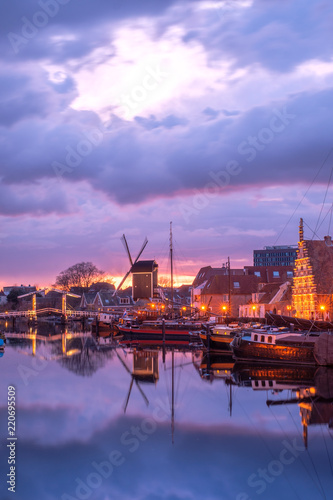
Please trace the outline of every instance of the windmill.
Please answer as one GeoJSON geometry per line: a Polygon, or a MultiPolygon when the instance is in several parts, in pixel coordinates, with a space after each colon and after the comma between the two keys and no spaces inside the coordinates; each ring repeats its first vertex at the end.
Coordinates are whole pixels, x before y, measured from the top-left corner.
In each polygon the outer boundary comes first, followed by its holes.
{"type": "Polygon", "coordinates": [[[124,233],[121,239],[121,240],[124,246],[128,256],[130,263],[131,266],[121,281],[114,293],[115,296],[118,291],[119,291],[124,283],[131,272],[133,267],[138,261],[140,257],[148,242],[148,240],[146,236],[145,239],[139,252],[135,260],[136,261],[133,261],[131,255],[125,235],[124,233]]]}

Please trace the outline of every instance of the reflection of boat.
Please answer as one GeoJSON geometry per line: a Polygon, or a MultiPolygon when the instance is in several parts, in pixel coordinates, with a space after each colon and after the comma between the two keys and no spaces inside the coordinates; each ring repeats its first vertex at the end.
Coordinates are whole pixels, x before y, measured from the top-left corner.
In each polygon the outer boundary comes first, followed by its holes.
{"type": "Polygon", "coordinates": [[[216,354],[218,353],[207,353],[202,357],[201,362],[198,368],[199,373],[202,378],[211,382],[215,379],[230,380],[232,375],[232,370],[234,366],[234,362],[231,351],[228,352],[216,354]]]}
{"type": "Polygon", "coordinates": [[[253,330],[242,337],[236,336],[231,344],[234,356],[238,360],[250,360],[262,363],[280,362],[294,364],[302,363],[309,364],[315,364],[314,351],[315,342],[318,338],[319,334],[306,334],[287,332],[267,332],[263,333],[258,330],[253,330]]]}
{"type": "Polygon", "coordinates": [[[263,389],[268,389],[278,391],[288,389],[296,389],[302,387],[307,387],[314,384],[314,378],[318,368],[314,365],[295,366],[283,364],[262,365],[240,362],[236,362],[232,371],[232,375],[234,380],[237,385],[251,387],[256,390],[263,389]]]}

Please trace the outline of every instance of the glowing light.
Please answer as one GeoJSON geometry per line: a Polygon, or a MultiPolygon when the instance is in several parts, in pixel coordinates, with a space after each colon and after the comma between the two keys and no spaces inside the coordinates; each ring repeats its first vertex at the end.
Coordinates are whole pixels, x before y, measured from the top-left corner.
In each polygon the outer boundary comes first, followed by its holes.
{"type": "Polygon", "coordinates": [[[323,305],[321,305],[320,308],[322,311],[325,310],[325,306],[323,305]]]}
{"type": "Polygon", "coordinates": [[[201,307],[202,310],[205,310],[206,308],[205,304],[204,306],[203,304],[201,307]]]}
{"type": "Polygon", "coordinates": [[[183,311],[186,311],[186,307],[184,305],[182,308],[183,311]]]}

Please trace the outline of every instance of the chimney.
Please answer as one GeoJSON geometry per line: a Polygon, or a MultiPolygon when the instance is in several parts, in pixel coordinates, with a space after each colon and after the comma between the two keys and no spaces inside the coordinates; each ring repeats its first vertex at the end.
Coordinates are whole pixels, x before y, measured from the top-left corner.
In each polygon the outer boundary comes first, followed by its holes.
{"type": "Polygon", "coordinates": [[[328,235],[324,237],[324,239],[326,246],[331,247],[333,246],[332,243],[332,241],[331,236],[328,235]]]}

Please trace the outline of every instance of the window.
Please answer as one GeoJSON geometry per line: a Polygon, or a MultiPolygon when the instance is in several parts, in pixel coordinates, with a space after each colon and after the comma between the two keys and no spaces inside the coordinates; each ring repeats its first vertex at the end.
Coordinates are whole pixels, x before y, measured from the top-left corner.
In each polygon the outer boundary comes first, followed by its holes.
{"type": "Polygon", "coordinates": [[[256,333],[254,336],[254,341],[258,341],[258,336],[256,333]]]}
{"type": "Polygon", "coordinates": [[[272,343],[272,336],[269,336],[268,339],[268,343],[272,343]]]}
{"type": "Polygon", "coordinates": [[[287,275],[288,279],[289,277],[293,277],[293,272],[291,271],[287,271],[287,275]]]}
{"type": "Polygon", "coordinates": [[[261,337],[261,342],[265,342],[265,338],[263,334],[261,337]]]}
{"type": "Polygon", "coordinates": [[[261,275],[260,271],[255,271],[254,274],[255,276],[260,277],[261,277],[261,275]]]}
{"type": "Polygon", "coordinates": [[[235,281],[233,284],[234,286],[234,288],[239,288],[240,287],[240,283],[235,281]]]}
{"type": "Polygon", "coordinates": [[[273,271],[273,277],[275,278],[280,276],[279,273],[279,271],[273,271]]]}

